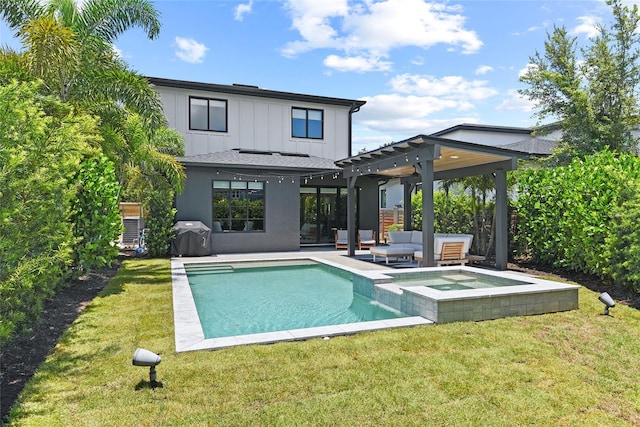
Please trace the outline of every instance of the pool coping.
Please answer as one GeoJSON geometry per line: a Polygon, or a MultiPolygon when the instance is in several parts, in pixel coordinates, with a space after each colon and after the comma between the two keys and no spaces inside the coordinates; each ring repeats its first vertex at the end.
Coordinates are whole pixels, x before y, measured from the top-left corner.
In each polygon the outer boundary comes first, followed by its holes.
{"type": "MultiPolygon", "coordinates": [[[[184,264],[227,264],[231,262],[265,262],[264,258],[251,259],[247,257],[240,260],[217,260],[213,259],[175,258],[171,260],[175,342],[176,352],[183,352],[201,350],[216,350],[240,345],[253,344],[267,344],[285,341],[290,341],[346,335],[367,331],[432,324],[433,322],[421,316],[417,316],[308,328],[216,338],[205,338],[188,281],[184,264]]],[[[382,274],[378,271],[363,271],[318,257],[301,254],[297,256],[286,256],[269,258],[268,261],[299,260],[308,260],[336,267],[380,281],[387,281],[391,278],[382,274]]]]}

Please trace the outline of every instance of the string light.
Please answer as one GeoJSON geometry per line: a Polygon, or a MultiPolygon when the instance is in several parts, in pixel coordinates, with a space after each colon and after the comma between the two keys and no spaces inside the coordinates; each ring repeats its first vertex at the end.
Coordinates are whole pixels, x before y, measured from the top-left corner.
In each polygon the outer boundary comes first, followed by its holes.
{"type": "MultiPolygon", "coordinates": [[[[298,174],[294,173],[290,174],[271,174],[263,171],[258,174],[254,173],[242,173],[235,170],[228,170],[219,169],[214,172],[219,176],[227,176],[235,181],[260,182],[258,181],[270,182],[270,178],[277,179],[280,184],[290,179],[294,185],[298,181],[301,185],[308,184],[313,180],[318,178],[323,182],[325,177],[335,180],[341,177],[342,171],[333,170],[331,171],[321,171],[309,174],[298,174]]],[[[381,171],[379,163],[366,164],[366,169],[352,165],[351,169],[354,174],[361,176],[381,171]]],[[[392,166],[397,167],[397,162],[394,162],[392,166]]]]}

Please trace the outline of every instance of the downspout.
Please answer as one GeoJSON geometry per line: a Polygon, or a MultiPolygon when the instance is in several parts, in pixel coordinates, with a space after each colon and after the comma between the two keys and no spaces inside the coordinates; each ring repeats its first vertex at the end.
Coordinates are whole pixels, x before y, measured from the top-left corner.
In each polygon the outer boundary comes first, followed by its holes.
{"type": "Polygon", "coordinates": [[[352,103],[350,108],[349,111],[348,134],[348,157],[351,157],[353,155],[352,150],[352,117],[353,113],[355,113],[359,111],[361,106],[357,103],[352,103]]]}

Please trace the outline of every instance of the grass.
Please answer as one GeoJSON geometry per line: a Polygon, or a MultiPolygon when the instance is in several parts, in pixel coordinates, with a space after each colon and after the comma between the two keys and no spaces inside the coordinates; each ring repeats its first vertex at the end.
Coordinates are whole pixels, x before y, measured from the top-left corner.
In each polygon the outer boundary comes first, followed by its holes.
{"type": "Polygon", "coordinates": [[[576,311],[473,323],[469,322],[371,332],[342,337],[175,354],[174,347],[170,269],[168,260],[142,260],[126,261],[115,278],[83,312],[25,388],[11,414],[12,425],[27,426],[285,425],[394,426],[430,425],[455,426],[473,425],[494,426],[535,425],[600,426],[640,425],[640,311],[618,304],[609,317],[601,315],[604,308],[592,291],[580,289],[580,309],[576,311]],[[130,360],[137,346],[161,353],[162,361],[157,370],[162,387],[148,388],[148,368],[133,367],[130,360]]]}

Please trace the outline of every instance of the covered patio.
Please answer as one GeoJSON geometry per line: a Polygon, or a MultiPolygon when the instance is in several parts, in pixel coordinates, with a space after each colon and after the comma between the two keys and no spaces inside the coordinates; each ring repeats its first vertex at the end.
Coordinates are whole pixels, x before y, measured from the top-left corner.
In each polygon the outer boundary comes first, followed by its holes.
{"type": "Polygon", "coordinates": [[[410,228],[411,208],[410,199],[412,189],[420,182],[422,187],[422,209],[423,227],[422,231],[423,263],[425,267],[435,266],[434,251],[434,181],[483,175],[491,176],[494,181],[496,189],[496,216],[495,220],[496,244],[496,269],[506,270],[508,259],[508,212],[507,171],[517,169],[517,160],[530,158],[528,153],[490,146],[424,135],[418,136],[335,162],[342,170],[348,186],[347,201],[347,227],[349,231],[348,255],[354,257],[356,246],[356,184],[359,177],[378,178],[400,177],[404,188],[404,205],[405,231],[410,228]]]}

